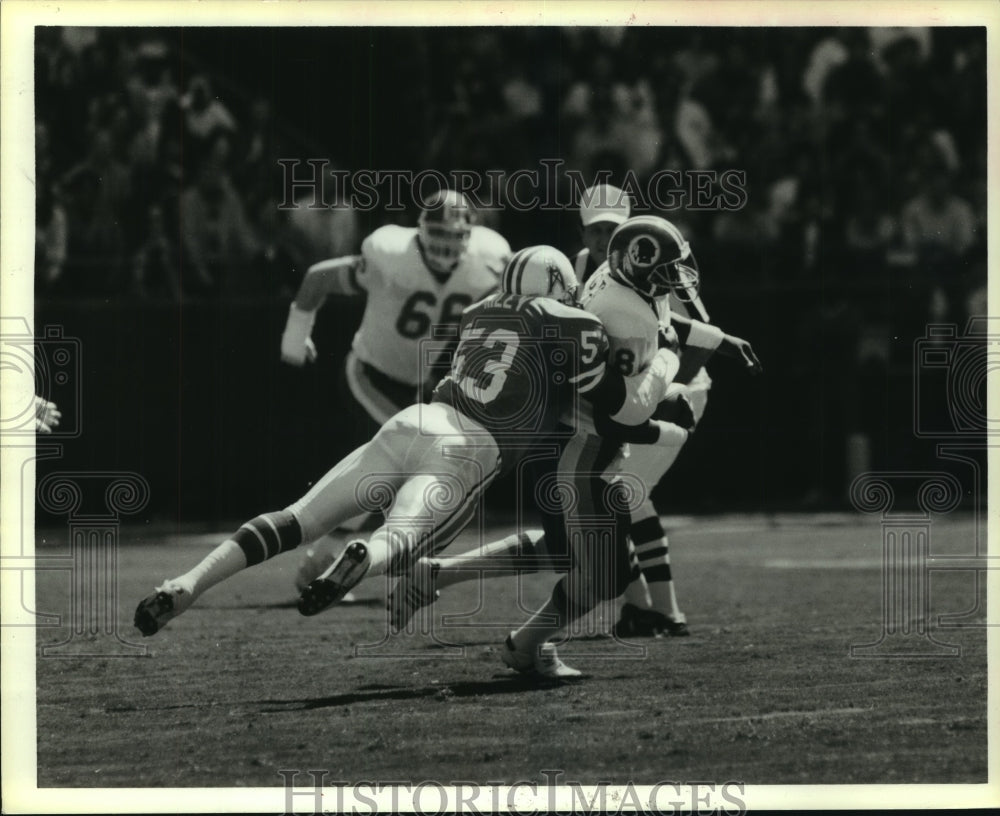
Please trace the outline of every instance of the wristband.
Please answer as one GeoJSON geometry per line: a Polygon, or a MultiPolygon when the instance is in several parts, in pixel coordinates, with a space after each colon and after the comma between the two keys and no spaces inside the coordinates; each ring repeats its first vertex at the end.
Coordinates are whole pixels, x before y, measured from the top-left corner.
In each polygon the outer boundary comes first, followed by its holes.
{"type": "Polygon", "coordinates": [[[288,319],[286,325],[286,333],[291,339],[300,340],[303,344],[310,335],[316,318],[316,310],[307,311],[299,308],[294,301],[290,305],[288,319]]]}

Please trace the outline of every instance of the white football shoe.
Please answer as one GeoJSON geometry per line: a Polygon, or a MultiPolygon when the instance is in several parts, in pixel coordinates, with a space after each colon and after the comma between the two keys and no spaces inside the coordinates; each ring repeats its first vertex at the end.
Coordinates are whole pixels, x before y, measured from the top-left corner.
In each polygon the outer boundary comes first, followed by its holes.
{"type": "Polygon", "coordinates": [[[582,672],[567,665],[559,658],[554,644],[547,642],[542,644],[534,653],[527,651],[519,651],[515,646],[511,636],[507,636],[501,652],[501,659],[509,667],[523,674],[532,675],[546,679],[564,680],[582,677],[582,672]]]}

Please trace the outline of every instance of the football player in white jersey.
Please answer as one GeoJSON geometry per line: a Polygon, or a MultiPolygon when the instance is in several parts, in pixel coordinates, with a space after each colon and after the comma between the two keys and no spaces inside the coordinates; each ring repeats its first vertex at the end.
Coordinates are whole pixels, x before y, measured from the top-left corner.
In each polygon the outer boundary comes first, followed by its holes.
{"type": "Polygon", "coordinates": [[[308,269],[291,307],[281,342],[281,360],[298,367],[317,357],[310,336],[317,312],[329,294],[367,296],[365,311],[344,365],[350,394],[372,423],[372,433],[401,408],[424,400],[434,384],[432,367],[420,357],[421,341],[431,337],[433,326],[458,323],[463,309],[495,289],[499,275],[511,253],[507,241],[492,229],[472,224],[472,212],[464,195],[447,189],[432,197],[414,229],[389,224],[376,230],[363,241],[360,256],[347,256],[319,262],[308,269]]]}
{"type": "MultiPolygon", "coordinates": [[[[704,411],[711,382],[703,365],[722,344],[726,334],[709,323],[698,293],[700,277],[689,243],[672,223],[653,216],[640,216],[617,228],[608,245],[608,259],[589,281],[580,301],[606,324],[612,346],[611,358],[625,375],[643,364],[659,345],[678,343],[673,334],[683,334],[682,364],[659,418],[679,419],[677,411],[684,413],[684,421],[696,426],[704,411]]],[[[615,632],[619,637],[664,634],[683,637],[689,634],[684,613],[680,610],[672,577],[667,536],[649,494],[676,459],[687,438],[686,434],[656,445],[631,445],[626,468],[646,485],[645,500],[631,511],[630,536],[634,552],[633,575],[615,632]]],[[[738,351],[753,372],[760,366],[748,344],[730,351],[738,351]]]]}
{"type": "MultiPolygon", "coordinates": [[[[685,617],[678,607],[668,564],[650,567],[650,576],[640,571],[629,586],[616,631],[620,636],[638,636],[668,634],[681,637],[689,634],[685,617]],[[661,612],[653,603],[647,586],[649,580],[664,586],[654,586],[652,593],[659,600],[670,600],[661,612]]],[[[595,185],[584,192],[580,202],[581,236],[584,246],[575,256],[574,269],[581,284],[586,284],[598,269],[606,266],[608,245],[615,229],[629,218],[631,210],[629,196],[613,185],[595,185]]],[[[642,475],[648,489],[652,489],[672,465],[680,451],[681,445],[664,448],[635,447],[632,453],[632,464],[642,475]]],[[[647,553],[657,549],[657,542],[667,548],[667,539],[653,504],[647,500],[633,515],[631,538],[634,553],[636,547],[647,553]]],[[[684,392],[692,405],[695,421],[700,421],[705,409],[711,381],[704,366],[696,369],[689,366],[684,375],[687,387],[684,392]]],[[[683,300],[673,293],[669,294],[671,311],[709,324],[709,318],[698,293],[690,290],[683,300]]],[[[701,352],[691,349],[687,354],[692,362],[701,352]]]]}
{"type": "MultiPolygon", "coordinates": [[[[291,307],[281,342],[281,360],[297,367],[315,359],[317,352],[310,336],[317,312],[329,294],[367,296],[363,317],[345,361],[341,416],[353,428],[343,435],[352,443],[372,437],[389,418],[406,406],[427,400],[437,379],[446,372],[436,369],[433,360],[421,359],[420,349],[435,327],[458,322],[464,308],[496,289],[498,276],[511,253],[507,241],[495,231],[472,223],[472,212],[464,195],[445,189],[431,198],[414,229],[389,224],[376,230],[362,242],[361,255],[336,258],[314,264],[307,271],[291,307]]],[[[306,549],[295,581],[299,590],[328,566],[339,546],[336,540],[324,540],[306,549]]],[[[344,529],[360,530],[371,517],[366,514],[344,521],[344,529]]]]}
{"type": "MultiPolygon", "coordinates": [[[[677,605],[671,574],[667,540],[648,494],[676,458],[703,409],[708,382],[698,383],[704,364],[715,352],[742,360],[752,374],[763,370],[749,343],[714,326],[672,312],[671,301],[692,304],[697,297],[699,275],[690,247],[679,230],[667,221],[650,215],[631,218],[615,229],[608,246],[608,259],[583,288],[580,305],[601,319],[609,337],[609,362],[627,377],[642,371],[661,347],[679,348],[680,368],[653,418],[660,420],[658,433],[651,441],[644,430],[600,427],[600,434],[630,442],[627,458],[615,460],[621,472],[637,477],[645,487],[642,503],[630,508],[630,535],[634,547],[631,580],[625,594],[628,602],[656,617],[662,631],[670,631],[665,621],[675,622],[674,635],[686,630],[684,618],[677,605]]],[[[485,568],[491,577],[530,571],[522,566],[527,562],[539,564],[560,554],[539,531],[524,531],[460,556],[421,560],[390,599],[393,625],[401,629],[418,609],[433,602],[443,587],[479,576],[476,568],[485,568]]],[[[584,452],[597,446],[599,436],[590,407],[580,402],[576,420],[580,442],[580,463],[564,460],[560,466],[574,471],[583,460],[584,452]]],[[[619,620],[614,633],[622,637],[653,633],[624,628],[619,620]]]]}

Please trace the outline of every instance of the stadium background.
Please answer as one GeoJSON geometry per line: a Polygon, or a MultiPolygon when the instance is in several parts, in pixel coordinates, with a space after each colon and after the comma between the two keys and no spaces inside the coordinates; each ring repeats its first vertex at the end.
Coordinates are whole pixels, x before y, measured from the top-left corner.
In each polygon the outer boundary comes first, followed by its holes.
{"type": "MultiPolygon", "coordinates": [[[[36,38],[36,328],[59,324],[82,344],[80,400],[62,407],[84,432],[38,470],[135,470],[151,482],[149,516],[169,522],[226,522],[288,503],[350,443],[336,395],[341,363],[361,313],[357,301],[330,300],[313,334],[322,355],[318,365],[300,372],[279,364],[278,347],[288,303],[308,264],[356,248],[365,234],[385,222],[414,223],[417,212],[279,211],[283,182],[277,159],[328,159],[336,169],[538,170],[540,158],[560,159],[589,178],[604,169],[618,182],[629,167],[643,180],[659,168],[745,170],[749,199],[740,211],[662,212],[686,231],[702,266],[704,298],[716,323],[752,341],[768,373],[753,381],[724,359],[713,365],[714,393],[702,427],[658,492],[664,513],[842,507],[851,475],[864,469],[949,469],[914,432],[914,414],[947,415],[945,384],[915,366],[915,345],[929,323],[958,323],[986,312],[986,29],[394,29],[37,29],[36,38]]],[[[516,248],[544,241],[573,253],[579,246],[576,211],[519,213],[508,207],[483,214],[516,248]]],[[[492,506],[501,511],[510,495],[500,491],[492,506]]]]}

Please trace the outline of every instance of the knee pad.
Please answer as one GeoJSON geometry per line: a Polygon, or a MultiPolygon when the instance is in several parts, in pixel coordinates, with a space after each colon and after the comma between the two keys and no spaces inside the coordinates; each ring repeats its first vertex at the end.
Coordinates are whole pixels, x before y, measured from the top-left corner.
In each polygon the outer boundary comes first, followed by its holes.
{"type": "Polygon", "coordinates": [[[260,515],[241,526],[231,538],[238,544],[245,554],[248,567],[260,563],[281,553],[296,548],[302,541],[302,533],[300,525],[293,514],[288,509],[260,515]]]}

